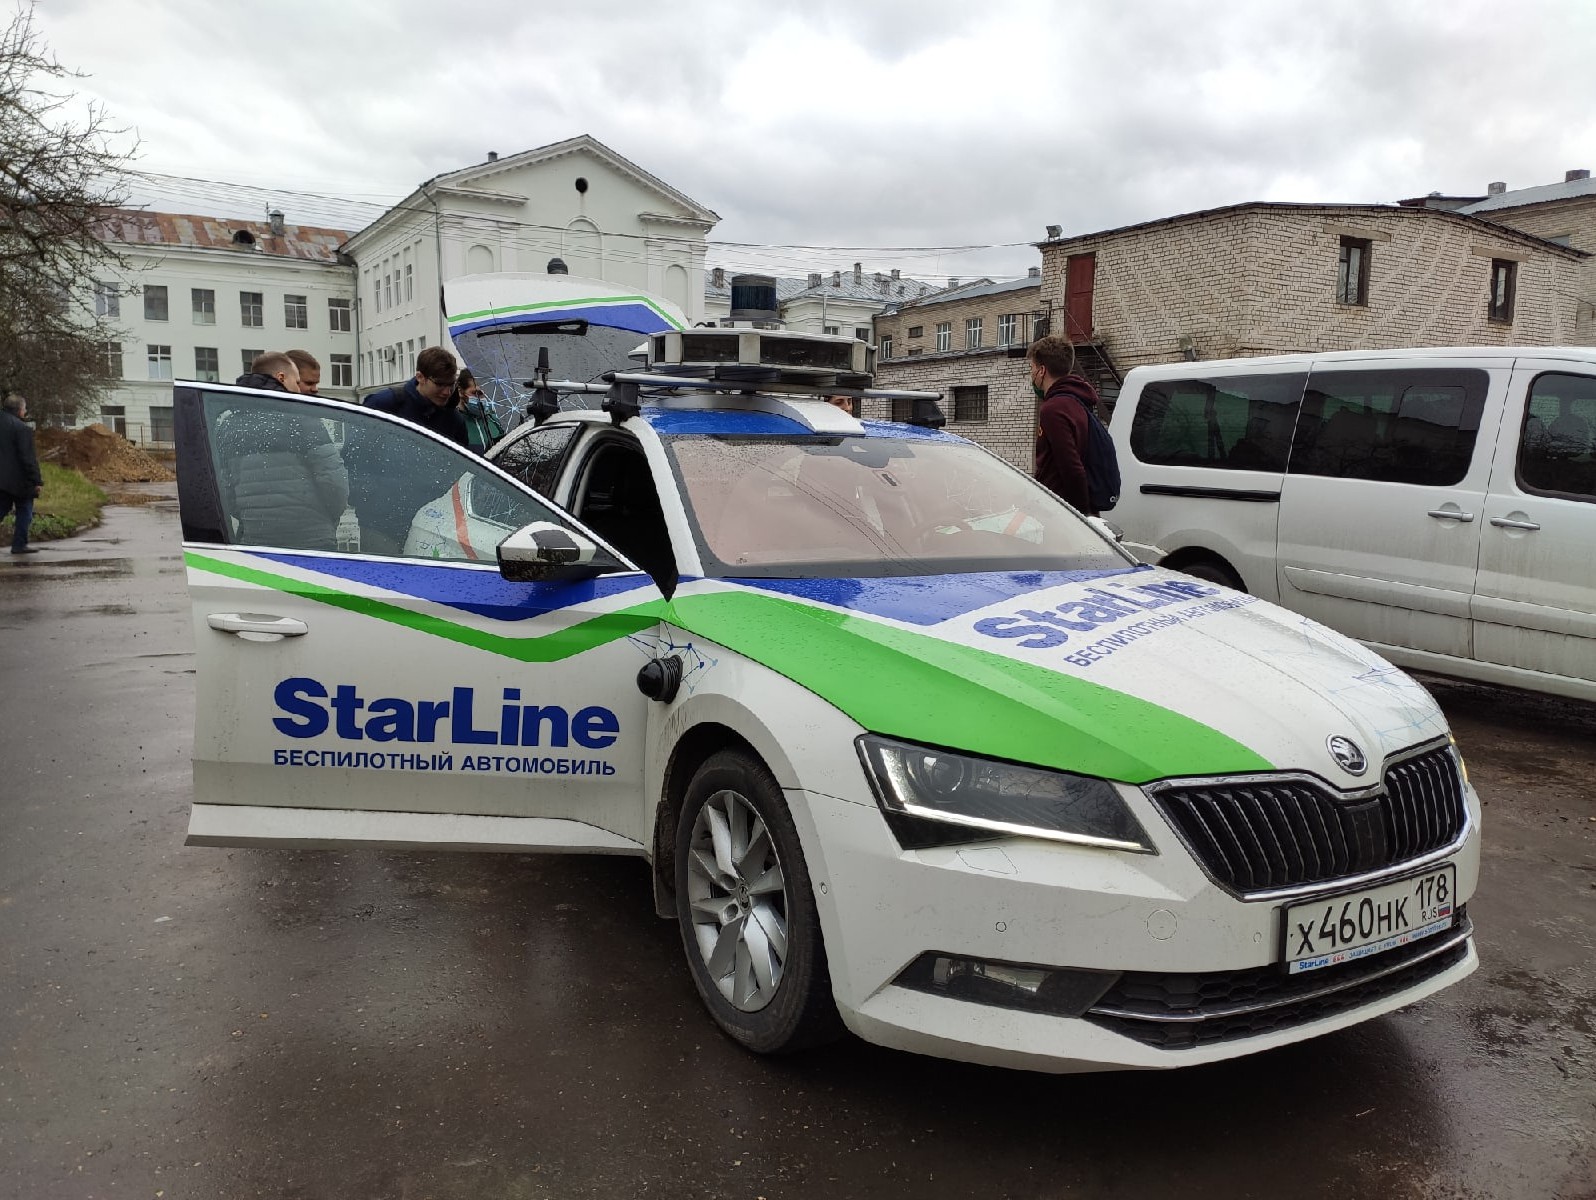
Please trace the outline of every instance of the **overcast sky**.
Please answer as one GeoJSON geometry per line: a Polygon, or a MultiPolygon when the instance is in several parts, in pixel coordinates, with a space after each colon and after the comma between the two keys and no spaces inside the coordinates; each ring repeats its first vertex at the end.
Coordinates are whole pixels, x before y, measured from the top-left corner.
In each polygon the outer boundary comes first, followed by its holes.
{"type": "MultiPolygon", "coordinates": [[[[80,87],[139,135],[142,171],[377,202],[396,200],[431,175],[587,132],[722,216],[711,236],[711,263],[749,265],[755,257],[731,243],[833,247],[766,258],[792,274],[864,263],[929,278],[1024,272],[1048,223],[1078,233],[1244,200],[1382,202],[1425,193],[1483,194],[1488,180],[1518,188],[1562,180],[1566,168],[1596,167],[1596,2],[1585,0],[1411,0],[1309,4],[1269,0],[810,0],[782,17],[776,5],[688,0],[648,4],[626,0],[287,0],[248,5],[209,0],[38,0],[36,26],[63,63],[87,74],[80,87]]],[[[166,210],[257,216],[271,198],[296,222],[359,225],[369,211],[310,197],[167,182],[141,199],[166,210]]]]}

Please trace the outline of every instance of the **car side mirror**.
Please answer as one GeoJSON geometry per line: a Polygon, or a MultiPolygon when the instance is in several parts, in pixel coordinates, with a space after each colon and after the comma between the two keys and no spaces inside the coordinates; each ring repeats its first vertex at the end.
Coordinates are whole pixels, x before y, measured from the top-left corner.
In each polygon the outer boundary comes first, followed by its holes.
{"type": "Polygon", "coordinates": [[[550,522],[534,522],[512,532],[496,548],[501,577],[514,582],[575,582],[593,578],[602,574],[631,569],[582,534],[550,522]]]}

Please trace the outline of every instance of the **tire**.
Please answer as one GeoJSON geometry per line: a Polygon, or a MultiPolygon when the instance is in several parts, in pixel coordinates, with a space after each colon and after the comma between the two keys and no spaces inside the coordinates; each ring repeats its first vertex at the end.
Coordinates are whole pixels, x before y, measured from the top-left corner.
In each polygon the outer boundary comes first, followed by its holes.
{"type": "Polygon", "coordinates": [[[1227,565],[1220,561],[1212,559],[1200,559],[1174,569],[1201,580],[1243,592],[1247,590],[1241,578],[1227,565]]]}
{"type": "Polygon", "coordinates": [[[790,1053],[832,1041],[843,1032],[835,1007],[813,893],[795,827],[779,786],[765,765],[743,749],[723,749],[701,764],[688,787],[675,838],[676,911],[688,966],[701,999],[720,1029],[747,1049],[762,1054],[790,1053]]]}

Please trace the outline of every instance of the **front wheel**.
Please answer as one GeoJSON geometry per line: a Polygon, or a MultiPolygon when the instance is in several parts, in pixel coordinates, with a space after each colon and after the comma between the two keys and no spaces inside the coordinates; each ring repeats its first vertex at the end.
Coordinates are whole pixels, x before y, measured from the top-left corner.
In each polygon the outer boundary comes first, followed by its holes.
{"type": "Polygon", "coordinates": [[[797,833],[779,786],[764,764],[743,750],[727,749],[712,755],[693,775],[679,820],[675,846],[676,907],[684,948],[695,986],[718,1026],[741,1044],[757,1053],[787,1053],[830,1041],[840,1033],[815,904],[797,833]]]}
{"type": "Polygon", "coordinates": [[[1229,566],[1217,560],[1209,559],[1199,559],[1175,569],[1192,577],[1242,592],[1246,591],[1243,581],[1229,566]]]}

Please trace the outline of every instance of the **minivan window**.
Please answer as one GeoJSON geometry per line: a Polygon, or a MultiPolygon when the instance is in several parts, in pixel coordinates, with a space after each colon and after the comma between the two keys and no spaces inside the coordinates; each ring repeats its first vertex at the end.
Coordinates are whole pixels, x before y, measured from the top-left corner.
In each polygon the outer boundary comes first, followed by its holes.
{"type": "Polygon", "coordinates": [[[1310,377],[1295,431],[1289,469],[1291,473],[1435,486],[1454,486],[1466,476],[1475,445],[1488,384],[1486,372],[1472,369],[1426,369],[1316,372],[1310,377]]]}
{"type": "Polygon", "coordinates": [[[1530,389],[1518,458],[1518,479],[1526,491],[1596,501],[1596,377],[1548,372],[1536,378],[1530,389]]]}
{"type": "Polygon", "coordinates": [[[1306,373],[1283,375],[1250,375],[1151,382],[1144,387],[1132,424],[1131,447],[1137,459],[1147,463],[1280,472],[1285,469],[1297,408],[1302,395],[1306,373]]]}

